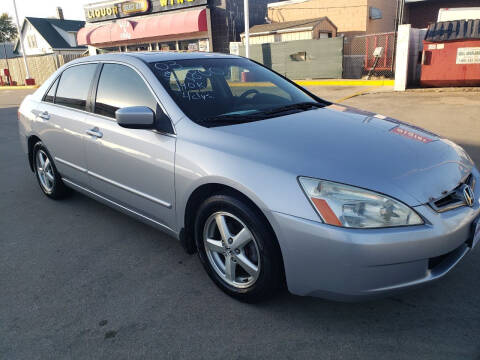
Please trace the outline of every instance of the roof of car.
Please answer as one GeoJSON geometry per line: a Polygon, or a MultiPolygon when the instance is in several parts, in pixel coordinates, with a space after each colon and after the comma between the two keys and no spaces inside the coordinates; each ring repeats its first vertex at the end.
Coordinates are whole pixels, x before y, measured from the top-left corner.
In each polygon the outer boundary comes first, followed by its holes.
{"type": "Polygon", "coordinates": [[[233,57],[238,58],[238,56],[226,54],[205,52],[183,52],[154,51],[150,52],[138,52],[116,53],[111,53],[80,58],[79,62],[101,60],[127,60],[133,57],[149,63],[153,62],[168,61],[184,59],[217,58],[222,58],[233,57]]]}

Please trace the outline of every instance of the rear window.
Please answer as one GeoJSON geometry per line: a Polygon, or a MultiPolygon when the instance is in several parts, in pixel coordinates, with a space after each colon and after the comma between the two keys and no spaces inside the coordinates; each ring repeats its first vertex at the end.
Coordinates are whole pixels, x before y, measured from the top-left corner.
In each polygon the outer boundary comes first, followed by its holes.
{"type": "Polygon", "coordinates": [[[55,98],[55,103],[66,106],[78,109],[85,110],[88,93],[98,64],[85,64],[83,65],[78,65],[68,68],[62,74],[58,86],[55,98]]]}

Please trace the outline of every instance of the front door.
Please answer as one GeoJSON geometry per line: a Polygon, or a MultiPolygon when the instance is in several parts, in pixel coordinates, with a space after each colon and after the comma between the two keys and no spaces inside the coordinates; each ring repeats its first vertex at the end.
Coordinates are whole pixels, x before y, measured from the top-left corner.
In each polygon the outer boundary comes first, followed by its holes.
{"type": "Polygon", "coordinates": [[[86,141],[86,151],[89,177],[92,189],[117,203],[152,219],[172,229],[175,229],[174,188],[174,162],[176,138],[170,134],[164,134],[150,129],[128,129],[120,127],[115,121],[115,111],[119,108],[130,106],[147,106],[155,112],[157,118],[161,111],[156,99],[142,77],[133,69],[125,65],[117,64],[104,64],[101,71],[97,89],[94,113],[87,120],[89,127],[88,137],[86,141]]]}

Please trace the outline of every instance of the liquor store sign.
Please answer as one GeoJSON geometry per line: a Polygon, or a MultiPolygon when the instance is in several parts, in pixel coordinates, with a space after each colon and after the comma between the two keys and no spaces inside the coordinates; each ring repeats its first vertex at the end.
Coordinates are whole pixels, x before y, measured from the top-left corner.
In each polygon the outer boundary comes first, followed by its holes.
{"type": "Polygon", "coordinates": [[[127,17],[149,13],[154,13],[171,10],[207,4],[209,0],[128,0],[124,1],[99,3],[88,5],[84,7],[86,22],[95,22],[127,17]]]}

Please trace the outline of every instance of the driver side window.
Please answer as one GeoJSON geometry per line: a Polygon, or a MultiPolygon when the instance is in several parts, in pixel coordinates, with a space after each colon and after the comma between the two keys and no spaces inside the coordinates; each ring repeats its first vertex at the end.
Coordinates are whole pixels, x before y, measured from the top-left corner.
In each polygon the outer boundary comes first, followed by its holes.
{"type": "Polygon", "coordinates": [[[134,106],[145,106],[149,108],[154,112],[158,129],[166,132],[173,133],[173,129],[170,121],[161,109],[152,93],[145,82],[136,71],[127,66],[119,64],[113,64],[105,63],[102,68],[97,89],[94,112],[100,115],[115,118],[115,111],[120,108],[134,106]]]}
{"type": "Polygon", "coordinates": [[[156,100],[141,77],[132,69],[124,65],[116,64],[104,64],[101,72],[97,90],[95,105],[95,113],[109,117],[115,118],[115,111],[120,108],[132,106],[147,106],[156,113],[158,104],[156,100]]]}

